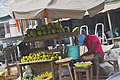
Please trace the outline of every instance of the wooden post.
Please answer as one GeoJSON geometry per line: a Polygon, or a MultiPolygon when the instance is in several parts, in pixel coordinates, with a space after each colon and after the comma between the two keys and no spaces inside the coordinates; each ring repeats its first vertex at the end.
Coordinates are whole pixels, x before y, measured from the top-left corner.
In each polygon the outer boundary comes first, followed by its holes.
{"type": "MultiPolygon", "coordinates": [[[[59,45],[60,53],[62,56],[62,48],[63,50],[62,43],[62,39],[60,30],[60,26],[59,26],[59,37],[60,35],[59,40],[59,45]]],[[[58,25],[61,25],[60,24],[60,22],[58,18],[58,25]]]]}

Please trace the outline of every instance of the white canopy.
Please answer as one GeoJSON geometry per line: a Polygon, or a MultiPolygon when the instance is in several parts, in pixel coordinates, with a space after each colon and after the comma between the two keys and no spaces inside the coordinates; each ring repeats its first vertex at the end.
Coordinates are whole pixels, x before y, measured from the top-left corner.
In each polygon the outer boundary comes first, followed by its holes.
{"type": "Polygon", "coordinates": [[[7,10],[2,8],[0,4],[0,17],[2,17],[8,15],[8,11],[7,10]]]}
{"type": "MultiPolygon", "coordinates": [[[[14,12],[15,18],[21,19],[25,19],[28,18],[26,19],[31,18],[36,18],[39,16],[37,15],[42,15],[42,14],[44,10],[47,6],[49,4],[50,0],[12,0],[12,3],[9,4],[9,6],[12,12],[14,12]]],[[[10,1],[11,3],[11,0],[7,0],[10,1]]],[[[14,14],[10,15],[13,16],[13,15],[14,14]]]]}
{"type": "Polygon", "coordinates": [[[99,12],[100,11],[104,8],[104,0],[90,0],[92,1],[86,0],[63,0],[65,1],[61,0],[53,0],[53,2],[46,8],[48,12],[48,14],[50,17],[54,17],[63,18],[61,17],[68,18],[82,18],[84,15],[87,10],[89,14],[91,16],[92,16],[99,12]]]}
{"type": "Polygon", "coordinates": [[[0,3],[0,17],[4,17],[10,14],[11,14],[11,12],[10,8],[3,3],[0,3]]]}
{"type": "MultiPolygon", "coordinates": [[[[92,16],[99,12],[100,11],[104,8],[104,1],[106,0],[13,0],[13,4],[12,2],[10,6],[9,6],[11,9],[13,13],[14,11],[15,18],[21,19],[32,18],[38,18],[46,16],[57,18],[79,18],[79,19],[83,17],[86,11],[88,11],[89,15],[92,16]]],[[[8,0],[10,1],[12,0],[8,0]]]]}
{"type": "Polygon", "coordinates": [[[101,12],[105,12],[110,10],[114,10],[118,8],[120,8],[120,1],[119,0],[117,1],[112,0],[114,1],[105,3],[105,7],[104,8],[101,12]]]}

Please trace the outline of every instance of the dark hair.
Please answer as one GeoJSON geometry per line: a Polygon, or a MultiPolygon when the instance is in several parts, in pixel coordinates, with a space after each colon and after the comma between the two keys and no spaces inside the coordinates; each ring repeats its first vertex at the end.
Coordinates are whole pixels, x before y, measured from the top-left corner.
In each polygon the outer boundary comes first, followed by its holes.
{"type": "Polygon", "coordinates": [[[85,30],[85,29],[82,29],[81,32],[82,35],[83,33],[86,37],[87,33],[85,30]]]}

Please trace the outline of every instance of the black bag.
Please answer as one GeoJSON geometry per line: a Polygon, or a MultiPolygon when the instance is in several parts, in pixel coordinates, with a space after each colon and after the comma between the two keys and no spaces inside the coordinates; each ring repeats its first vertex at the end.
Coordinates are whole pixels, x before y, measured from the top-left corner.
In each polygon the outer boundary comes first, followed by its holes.
{"type": "Polygon", "coordinates": [[[21,42],[18,46],[20,51],[20,55],[21,57],[24,56],[28,56],[29,54],[29,50],[25,43],[23,42],[21,42]]]}

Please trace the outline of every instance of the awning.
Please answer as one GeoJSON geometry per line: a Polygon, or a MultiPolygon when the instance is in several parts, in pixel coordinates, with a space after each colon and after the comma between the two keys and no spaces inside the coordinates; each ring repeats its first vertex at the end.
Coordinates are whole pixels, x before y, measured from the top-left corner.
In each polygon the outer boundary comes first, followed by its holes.
{"type": "Polygon", "coordinates": [[[111,2],[106,2],[105,5],[104,9],[100,12],[100,13],[108,11],[113,10],[120,8],[120,0],[114,0],[111,2]]]}
{"type": "MultiPolygon", "coordinates": [[[[48,16],[52,18],[70,18],[81,19],[84,15],[87,10],[90,16],[93,16],[104,8],[104,1],[106,0],[13,0],[13,4],[12,2],[9,7],[10,7],[10,8],[14,14],[13,14],[15,18],[20,19],[37,18],[41,18],[45,16],[48,16]]],[[[8,0],[10,1],[12,0],[8,0]]]]}

